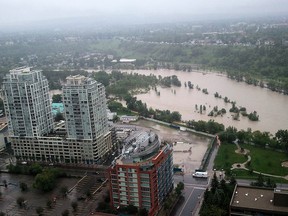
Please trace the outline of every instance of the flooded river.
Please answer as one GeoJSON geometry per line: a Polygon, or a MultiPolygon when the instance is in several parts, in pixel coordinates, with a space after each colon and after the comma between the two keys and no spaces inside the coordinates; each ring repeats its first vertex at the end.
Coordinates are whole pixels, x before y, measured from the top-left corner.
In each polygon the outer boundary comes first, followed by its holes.
{"type": "MultiPolygon", "coordinates": [[[[201,72],[202,71],[192,72],[188,72],[169,70],[144,70],[124,71],[148,75],[153,74],[157,76],[161,75],[163,77],[176,75],[183,85],[178,87],[165,88],[158,86],[157,91],[161,93],[158,96],[155,90],[152,90],[147,93],[136,95],[138,100],[141,100],[154,109],[177,111],[182,115],[182,120],[203,120],[207,121],[212,119],[227,126],[233,126],[238,129],[245,129],[250,128],[253,130],[267,131],[273,134],[280,129],[288,129],[288,96],[277,93],[265,88],[258,87],[241,82],[229,79],[224,74],[201,72]],[[246,117],[240,116],[239,120],[233,120],[233,116],[228,112],[231,107],[231,103],[225,103],[223,99],[225,96],[232,101],[236,101],[236,106],[246,107],[248,113],[257,111],[260,120],[256,122],[251,121],[246,117]],[[212,117],[207,116],[214,106],[218,106],[218,109],[226,108],[227,113],[222,116],[212,117]],[[184,86],[184,82],[188,83],[189,80],[194,86],[194,90],[184,86]],[[206,105],[206,112],[200,114],[199,109],[200,105],[206,105]],[[208,94],[204,94],[203,92],[196,89],[197,84],[202,89],[207,88],[208,94]],[[217,91],[222,97],[222,99],[213,97],[217,91]],[[194,109],[197,103],[198,110],[194,109]]],[[[51,94],[61,94],[62,90],[55,90],[50,92],[51,94]]]]}
{"type": "Polygon", "coordinates": [[[157,87],[157,90],[160,91],[160,96],[153,90],[145,94],[141,94],[137,95],[137,99],[146,103],[148,107],[155,109],[177,111],[182,115],[182,120],[207,120],[212,119],[227,126],[233,126],[239,129],[245,129],[250,128],[253,130],[268,131],[274,134],[278,129],[288,129],[288,96],[283,95],[269,90],[228,79],[225,75],[215,73],[199,72],[188,72],[168,70],[138,70],[133,72],[149,75],[151,73],[157,76],[161,75],[162,77],[176,75],[183,85],[180,87],[165,88],[157,87]],[[246,107],[248,113],[255,111],[257,111],[259,118],[259,122],[252,122],[246,117],[240,116],[239,120],[234,120],[229,112],[232,103],[225,103],[223,99],[224,97],[228,97],[232,101],[236,101],[236,105],[239,106],[246,107]],[[213,117],[209,117],[208,113],[212,110],[214,106],[218,106],[218,109],[225,108],[227,113],[222,116],[213,117]],[[199,109],[200,105],[205,105],[207,110],[201,114],[195,108],[196,103],[199,109]],[[194,90],[184,86],[184,83],[189,81],[194,85],[194,90]],[[207,88],[209,94],[208,95],[196,89],[197,84],[202,89],[207,88]],[[222,97],[222,99],[214,97],[214,93],[218,92],[222,97]]]}

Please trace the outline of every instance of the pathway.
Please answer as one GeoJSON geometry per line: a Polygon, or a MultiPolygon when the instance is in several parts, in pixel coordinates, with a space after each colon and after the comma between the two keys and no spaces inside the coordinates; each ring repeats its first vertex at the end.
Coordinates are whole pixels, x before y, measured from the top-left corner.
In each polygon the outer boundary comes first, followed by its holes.
{"type": "MultiPolygon", "coordinates": [[[[239,154],[247,155],[247,161],[246,161],[243,163],[237,163],[233,164],[231,170],[236,169],[240,169],[249,170],[246,166],[251,160],[251,156],[249,154],[249,150],[246,149],[242,149],[236,141],[235,143],[237,147],[237,150],[235,152],[239,154]]],[[[282,178],[288,180],[288,175],[286,176],[282,176],[274,175],[266,173],[259,172],[257,171],[253,171],[253,173],[260,174],[266,176],[278,178],[282,178]]]]}

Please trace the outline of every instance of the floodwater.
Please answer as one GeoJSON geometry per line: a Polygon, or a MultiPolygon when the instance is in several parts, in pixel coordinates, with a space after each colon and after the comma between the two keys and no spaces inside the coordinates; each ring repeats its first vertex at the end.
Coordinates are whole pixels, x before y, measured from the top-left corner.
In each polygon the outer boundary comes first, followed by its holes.
{"type": "Polygon", "coordinates": [[[130,72],[149,75],[153,74],[157,76],[161,75],[162,77],[176,75],[183,85],[178,87],[165,88],[158,86],[156,90],[160,92],[160,97],[155,90],[151,90],[147,93],[137,95],[137,99],[146,103],[148,107],[155,109],[177,111],[182,115],[182,120],[203,120],[207,121],[212,119],[227,126],[233,126],[239,129],[245,129],[250,128],[253,130],[267,131],[273,134],[280,129],[288,129],[288,96],[274,92],[268,89],[249,85],[243,82],[239,82],[229,79],[224,74],[201,72],[188,72],[169,70],[136,70],[130,72]],[[251,121],[246,117],[240,116],[239,120],[233,120],[233,115],[228,111],[232,107],[231,103],[225,103],[223,99],[225,96],[232,101],[236,101],[236,106],[241,107],[246,107],[248,113],[255,111],[259,114],[259,121],[255,122],[251,121]],[[222,116],[213,117],[209,117],[208,113],[212,110],[214,106],[218,106],[218,110],[222,108],[226,109],[227,113],[222,116]],[[207,88],[209,94],[207,95],[196,89],[197,84],[202,89],[207,88]],[[184,82],[188,83],[189,80],[194,86],[194,90],[184,86],[184,82]],[[200,114],[199,109],[200,105],[206,105],[206,112],[200,114]],[[222,100],[213,96],[217,91],[222,96],[222,100]],[[195,107],[196,103],[199,106],[197,111],[195,107]]]}
{"type": "Polygon", "coordinates": [[[157,124],[153,122],[145,120],[139,120],[136,122],[130,123],[143,127],[151,129],[154,132],[160,137],[160,140],[170,142],[168,143],[173,143],[173,163],[184,171],[185,174],[190,174],[200,167],[203,158],[205,154],[210,143],[211,139],[207,137],[198,135],[190,132],[182,131],[171,128],[157,124]]]}
{"type": "MultiPolygon", "coordinates": [[[[59,192],[61,187],[65,186],[69,189],[76,184],[79,179],[75,178],[63,178],[57,179],[57,187],[51,192],[46,193],[42,193],[33,188],[34,177],[26,175],[19,175],[7,173],[0,173],[0,183],[3,184],[4,179],[7,183],[8,187],[6,188],[2,186],[0,188],[2,199],[0,203],[0,211],[2,211],[7,215],[35,215],[36,208],[40,206],[45,208],[47,201],[52,199],[56,196],[58,197],[59,192]],[[29,207],[25,209],[19,208],[16,201],[18,197],[23,197],[27,201],[26,206],[29,207]],[[28,191],[22,193],[19,186],[20,182],[26,183],[28,187],[28,191]]],[[[66,208],[70,208],[71,204],[71,200],[75,200],[76,198],[75,192],[68,195],[67,199],[61,199],[57,200],[57,206],[61,204],[62,212],[66,208]]]]}

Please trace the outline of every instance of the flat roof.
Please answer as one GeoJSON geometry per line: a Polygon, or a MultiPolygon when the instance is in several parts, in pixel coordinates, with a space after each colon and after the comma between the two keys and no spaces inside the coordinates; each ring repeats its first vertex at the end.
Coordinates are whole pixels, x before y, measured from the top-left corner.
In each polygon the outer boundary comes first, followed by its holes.
{"type": "Polygon", "coordinates": [[[150,131],[135,131],[130,134],[130,136],[125,139],[125,144],[121,154],[119,157],[116,161],[117,164],[130,164],[142,162],[146,161],[157,155],[160,149],[160,141],[158,137],[154,132],[150,131]]]}
{"type": "Polygon", "coordinates": [[[15,68],[9,71],[11,74],[18,74],[31,72],[31,68],[29,67],[24,66],[22,67],[15,68]]]}
{"type": "Polygon", "coordinates": [[[233,208],[247,209],[256,210],[266,211],[277,212],[287,212],[288,214],[288,207],[276,206],[275,206],[273,202],[274,196],[274,189],[258,188],[245,186],[241,186],[237,185],[231,200],[230,206],[233,208]]]}

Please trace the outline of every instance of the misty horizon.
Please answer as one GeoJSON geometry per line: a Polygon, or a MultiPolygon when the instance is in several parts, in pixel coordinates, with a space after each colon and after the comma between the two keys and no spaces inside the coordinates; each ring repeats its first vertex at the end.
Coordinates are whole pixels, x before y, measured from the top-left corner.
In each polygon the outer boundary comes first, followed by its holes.
{"type": "Polygon", "coordinates": [[[288,11],[288,1],[282,0],[256,0],[252,2],[248,0],[239,1],[219,0],[220,1],[207,0],[199,2],[197,1],[182,0],[181,2],[173,0],[168,2],[161,0],[154,2],[150,0],[143,2],[137,2],[129,0],[123,0],[119,1],[111,0],[97,4],[97,1],[87,0],[81,2],[64,0],[58,2],[54,0],[47,2],[41,2],[34,0],[23,1],[17,0],[2,0],[0,11],[0,25],[2,30],[8,28],[10,29],[28,26],[38,25],[51,23],[55,26],[70,23],[80,24],[82,22],[92,23],[105,25],[118,24],[142,24],[157,23],[186,22],[204,20],[209,20],[241,18],[250,18],[270,16],[285,16],[288,11]]]}

